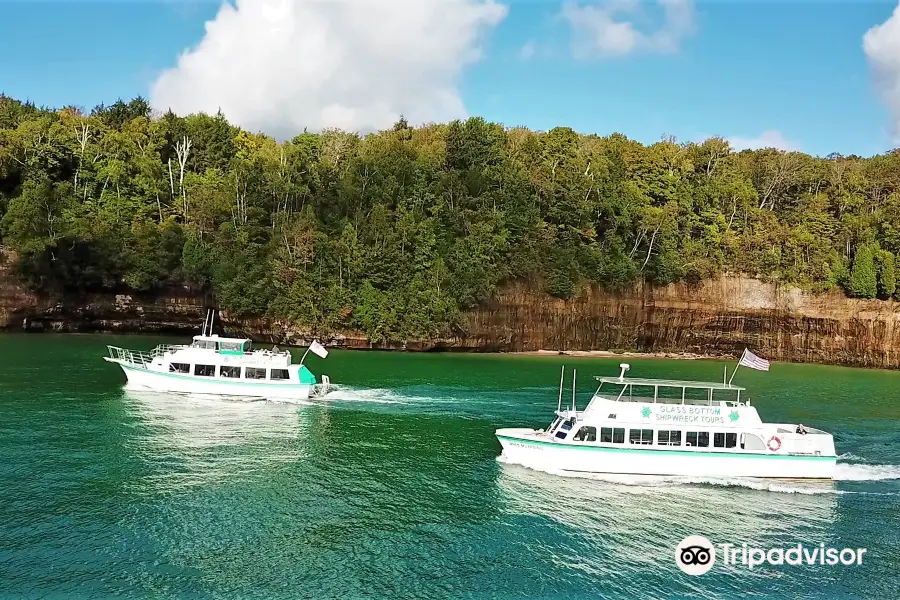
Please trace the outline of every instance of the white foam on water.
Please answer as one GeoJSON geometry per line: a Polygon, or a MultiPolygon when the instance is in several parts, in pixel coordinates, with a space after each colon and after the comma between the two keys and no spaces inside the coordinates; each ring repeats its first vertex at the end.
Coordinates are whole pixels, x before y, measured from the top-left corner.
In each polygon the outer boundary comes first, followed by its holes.
{"type": "Polygon", "coordinates": [[[761,491],[767,491],[790,494],[810,495],[827,494],[844,494],[849,492],[835,489],[832,483],[828,482],[812,481],[807,483],[803,482],[794,482],[786,483],[779,481],[751,478],[684,478],[683,483],[718,486],[725,487],[741,487],[761,491]]]}
{"type": "Polygon", "coordinates": [[[320,401],[334,401],[369,402],[389,404],[400,404],[407,403],[411,397],[399,394],[391,390],[382,388],[377,388],[367,389],[341,385],[332,385],[330,390],[324,395],[317,398],[320,401]]]}
{"type": "Polygon", "coordinates": [[[285,404],[301,406],[315,406],[318,404],[311,400],[292,399],[286,398],[265,398],[265,401],[270,402],[274,404],[285,404]]]}
{"type": "Polygon", "coordinates": [[[866,459],[848,452],[842,454],[837,456],[837,460],[847,462],[866,462],[866,459]]]}
{"type": "Polygon", "coordinates": [[[840,481],[874,481],[900,479],[900,465],[883,465],[861,464],[843,463],[839,462],[836,466],[834,479],[840,481]]]}

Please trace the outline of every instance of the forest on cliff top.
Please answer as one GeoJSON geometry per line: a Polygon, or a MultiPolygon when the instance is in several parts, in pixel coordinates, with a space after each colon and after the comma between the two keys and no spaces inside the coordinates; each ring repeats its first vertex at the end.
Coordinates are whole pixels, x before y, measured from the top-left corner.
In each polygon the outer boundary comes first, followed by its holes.
{"type": "Polygon", "coordinates": [[[736,152],[720,137],[693,144],[666,139],[647,146],[620,135],[582,135],[564,126],[543,133],[475,119],[411,127],[402,119],[391,129],[363,136],[342,131],[303,132],[285,143],[232,126],[223,115],[154,115],[143,98],[86,111],[71,107],[52,111],[0,95],[0,205],[3,242],[19,276],[36,291],[54,294],[120,290],[154,291],[182,284],[213,291],[219,308],[241,315],[267,316],[309,326],[319,333],[353,327],[375,340],[443,337],[454,332],[461,310],[486,300],[506,282],[523,279],[555,296],[568,299],[589,283],[616,291],[642,280],[658,285],[681,281],[696,282],[727,272],[780,280],[820,292],[838,287],[851,296],[886,299],[898,293],[894,259],[900,251],[900,150],[870,158],[834,155],[823,158],[772,149],[736,152]]]}

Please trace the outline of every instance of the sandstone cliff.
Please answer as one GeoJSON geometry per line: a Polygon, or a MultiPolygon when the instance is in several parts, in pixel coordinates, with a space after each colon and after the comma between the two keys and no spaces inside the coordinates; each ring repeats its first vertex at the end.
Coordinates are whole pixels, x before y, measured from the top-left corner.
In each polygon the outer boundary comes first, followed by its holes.
{"type": "MultiPolygon", "coordinates": [[[[798,289],[741,277],[725,277],[695,286],[679,284],[656,288],[643,284],[621,294],[592,289],[569,301],[558,300],[520,285],[511,286],[490,302],[466,314],[462,337],[440,340],[412,340],[402,343],[371,345],[361,332],[344,331],[323,340],[332,345],[354,348],[385,347],[410,350],[524,351],[543,350],[621,350],[737,356],[746,344],[763,357],[775,360],[825,363],[900,369],[900,302],[847,299],[838,292],[825,295],[811,295],[798,289]]],[[[103,331],[171,333],[196,333],[210,299],[189,290],[173,290],[157,297],[132,294],[87,295],[53,299],[36,295],[19,284],[5,267],[0,266],[0,328],[10,331],[103,331]]],[[[303,345],[310,339],[310,331],[265,319],[236,319],[223,312],[221,318],[226,331],[262,341],[303,345]]]]}
{"type": "Polygon", "coordinates": [[[888,368],[900,368],[900,302],[848,299],[838,292],[821,295],[806,294],[799,289],[740,277],[724,277],[695,286],[676,284],[657,289],[645,284],[625,293],[614,294],[594,289],[571,301],[561,301],[519,286],[511,287],[492,302],[468,315],[468,329],[473,345],[493,345],[514,351],[541,349],[582,350],[622,349],[649,352],[686,352],[711,355],[736,356],[747,346],[768,359],[888,368]]]}

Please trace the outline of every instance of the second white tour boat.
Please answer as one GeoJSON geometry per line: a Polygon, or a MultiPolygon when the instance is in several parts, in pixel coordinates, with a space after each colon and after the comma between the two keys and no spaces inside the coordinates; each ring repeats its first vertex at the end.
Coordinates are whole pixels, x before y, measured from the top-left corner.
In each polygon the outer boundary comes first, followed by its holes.
{"type": "Polygon", "coordinates": [[[148,353],[108,345],[109,354],[104,360],[118,364],[124,371],[129,387],[156,391],[225,396],[234,396],[294,400],[303,400],[327,393],[331,381],[324,374],[318,383],[315,376],[303,363],[309,351],[325,359],[329,352],[316,341],[310,345],[299,364],[293,364],[290,352],[273,349],[253,349],[250,339],[221,337],[207,334],[207,329],[212,330],[212,317],[208,316],[209,325],[204,324],[204,333],[194,337],[190,345],[160,345],[148,353]]]}
{"type": "Polygon", "coordinates": [[[766,423],[761,420],[755,407],[740,397],[745,388],[729,384],[624,377],[630,365],[622,364],[619,377],[597,377],[599,387],[582,411],[575,407],[574,376],[572,406],[562,407],[562,380],[558,408],[552,424],[544,430],[508,428],[495,431],[505,458],[511,462],[534,468],[583,473],[731,478],[736,477],[800,479],[833,479],[836,465],[835,447],[832,434],[800,424],[766,423]]]}

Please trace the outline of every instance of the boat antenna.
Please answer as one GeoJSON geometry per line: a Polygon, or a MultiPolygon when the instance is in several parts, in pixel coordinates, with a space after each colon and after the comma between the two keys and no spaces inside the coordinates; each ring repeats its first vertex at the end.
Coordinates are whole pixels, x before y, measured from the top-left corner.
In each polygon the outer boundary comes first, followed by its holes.
{"type": "Polygon", "coordinates": [[[204,319],[201,331],[201,336],[206,336],[207,327],[209,319],[210,313],[210,309],[207,309],[207,311],[205,315],[204,314],[204,319]]]}
{"type": "Polygon", "coordinates": [[[561,411],[561,402],[563,390],[564,375],[564,371],[565,367],[564,368],[564,364],[561,369],[561,374],[559,390],[558,411],[561,411]]]}
{"type": "Polygon", "coordinates": [[[576,378],[577,370],[573,369],[573,378],[572,401],[572,410],[577,413],[575,401],[576,391],[576,378]]]}
{"type": "Polygon", "coordinates": [[[210,319],[209,334],[207,335],[212,335],[213,333],[213,326],[215,318],[216,313],[215,309],[210,309],[210,319]]]}

